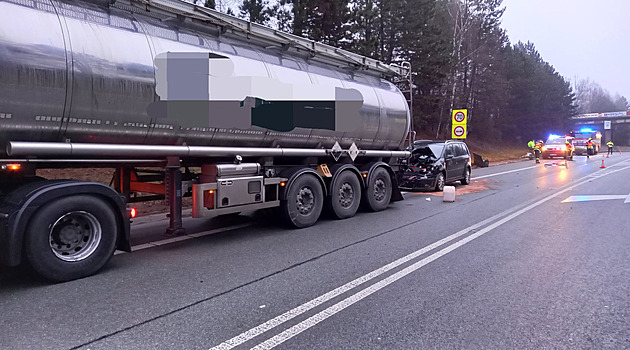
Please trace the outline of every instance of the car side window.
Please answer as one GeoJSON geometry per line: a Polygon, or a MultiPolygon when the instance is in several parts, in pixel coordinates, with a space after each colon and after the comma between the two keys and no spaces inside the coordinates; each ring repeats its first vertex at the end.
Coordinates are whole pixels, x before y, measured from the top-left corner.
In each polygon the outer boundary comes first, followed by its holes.
{"type": "Polygon", "coordinates": [[[461,145],[462,144],[456,144],[455,146],[454,144],[455,154],[458,157],[463,155],[463,149],[461,145]]]}
{"type": "Polygon", "coordinates": [[[469,152],[467,147],[465,143],[464,145],[463,143],[459,145],[462,157],[463,156],[468,156],[469,152]]]}
{"type": "Polygon", "coordinates": [[[450,155],[454,156],[455,155],[454,152],[453,145],[447,145],[445,153],[445,156],[449,156],[450,155]]]}

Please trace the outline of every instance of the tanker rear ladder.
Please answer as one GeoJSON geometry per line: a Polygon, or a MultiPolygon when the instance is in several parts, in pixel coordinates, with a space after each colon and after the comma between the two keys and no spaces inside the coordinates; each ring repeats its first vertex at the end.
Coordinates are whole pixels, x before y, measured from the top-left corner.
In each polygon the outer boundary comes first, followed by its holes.
{"type": "MultiPolygon", "coordinates": [[[[286,50],[291,47],[301,48],[308,51],[312,59],[331,65],[344,64],[355,69],[380,73],[382,77],[408,77],[411,69],[408,65],[387,64],[381,61],[360,55],[288,33],[277,30],[204,7],[180,0],[118,0],[109,6],[128,10],[146,12],[153,8],[175,15],[184,16],[189,18],[211,23],[226,28],[232,29],[231,34],[250,40],[256,40],[273,45],[278,45],[281,49],[286,50]],[[134,3],[141,3],[144,8],[138,8],[134,3]],[[128,1],[129,6],[119,5],[128,1]]],[[[222,35],[229,33],[221,31],[222,35]]]]}

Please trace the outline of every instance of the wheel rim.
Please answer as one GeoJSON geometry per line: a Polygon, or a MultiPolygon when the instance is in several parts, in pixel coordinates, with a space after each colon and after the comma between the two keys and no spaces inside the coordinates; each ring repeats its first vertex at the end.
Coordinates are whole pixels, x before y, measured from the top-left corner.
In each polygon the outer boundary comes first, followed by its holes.
{"type": "Polygon", "coordinates": [[[386,192],[386,186],[384,180],[380,178],[376,180],[374,184],[374,197],[377,201],[381,201],[385,198],[386,192]]]}
{"type": "Polygon", "coordinates": [[[438,175],[437,183],[437,187],[440,191],[443,187],[444,183],[444,179],[443,175],[439,174],[441,175],[438,175]]]}
{"type": "Polygon", "coordinates": [[[467,183],[470,182],[470,170],[466,170],[465,180],[467,183]]]}
{"type": "Polygon", "coordinates": [[[299,213],[303,215],[306,215],[311,212],[314,206],[314,196],[312,190],[308,187],[302,187],[298,193],[296,199],[297,208],[299,213]]]}
{"type": "Polygon", "coordinates": [[[339,202],[342,207],[347,208],[351,206],[354,200],[354,191],[352,187],[349,183],[346,182],[341,185],[339,189],[339,202]]]}
{"type": "Polygon", "coordinates": [[[100,223],[92,214],[84,211],[74,211],[66,214],[61,217],[52,225],[49,235],[49,244],[55,256],[64,261],[73,262],[82,260],[88,257],[95,252],[101,240],[102,230],[100,223]]]}

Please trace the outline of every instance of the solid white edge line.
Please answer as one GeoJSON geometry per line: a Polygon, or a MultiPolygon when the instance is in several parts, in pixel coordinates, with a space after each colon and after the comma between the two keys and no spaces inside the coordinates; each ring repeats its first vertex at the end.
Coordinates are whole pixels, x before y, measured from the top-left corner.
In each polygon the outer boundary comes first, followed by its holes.
{"type": "MultiPolygon", "coordinates": [[[[492,174],[485,175],[471,178],[473,180],[486,178],[511,173],[534,168],[539,167],[538,165],[534,166],[526,167],[508,171],[492,174]]],[[[610,166],[608,167],[618,166],[624,162],[626,162],[624,161],[620,163],[618,163],[610,166]]],[[[583,166],[588,164],[581,164],[577,166],[583,166]]]]}
{"type": "Polygon", "coordinates": [[[474,180],[486,178],[501,175],[516,172],[520,171],[535,168],[539,166],[529,166],[531,167],[526,167],[508,171],[506,171],[498,173],[486,175],[473,177],[472,180],[474,180]]]}
{"type": "MultiPolygon", "coordinates": [[[[471,226],[393,262],[356,279],[272,319],[257,326],[210,349],[211,350],[229,350],[321,304],[402,264],[460,236],[476,228],[505,215],[514,209],[514,207],[471,226]]],[[[423,265],[417,267],[416,270],[430,262],[514,218],[562,194],[591,180],[583,180],[554,194],[544,198],[524,208],[519,210],[458,242],[428,257],[373,285],[375,286],[425,261],[423,265]],[[427,260],[434,256],[433,260],[427,260]]],[[[373,293],[387,285],[404,276],[403,275],[364,296],[333,312],[329,310],[355,296],[361,295],[372,286],[365,289],[296,325],[258,345],[255,349],[265,349],[262,344],[275,344],[268,348],[274,347],[347,307],[373,293]],[[316,320],[316,316],[321,319],[309,326],[305,327],[307,320],[316,320]],[[294,332],[300,327],[299,333],[294,332]]],[[[630,167],[626,167],[604,175],[607,175],[630,167]]]]}

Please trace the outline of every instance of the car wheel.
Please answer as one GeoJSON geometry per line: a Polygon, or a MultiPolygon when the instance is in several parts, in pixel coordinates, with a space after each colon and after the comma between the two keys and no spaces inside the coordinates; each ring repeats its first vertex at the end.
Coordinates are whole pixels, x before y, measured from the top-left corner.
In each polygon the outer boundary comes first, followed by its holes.
{"type": "Polygon", "coordinates": [[[463,177],[460,181],[462,185],[466,185],[470,184],[471,172],[470,168],[467,167],[465,171],[464,178],[463,177]]]}
{"type": "Polygon", "coordinates": [[[439,173],[436,178],[435,186],[434,190],[437,191],[443,191],[445,183],[445,180],[444,173],[439,173]]]}

